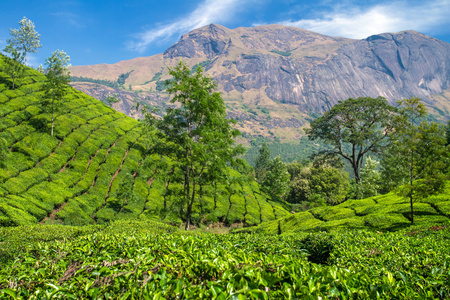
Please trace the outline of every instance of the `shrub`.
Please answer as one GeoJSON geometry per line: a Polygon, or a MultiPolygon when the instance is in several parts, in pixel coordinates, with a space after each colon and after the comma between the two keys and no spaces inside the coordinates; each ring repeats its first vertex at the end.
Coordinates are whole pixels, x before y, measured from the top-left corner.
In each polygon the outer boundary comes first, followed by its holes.
{"type": "Polygon", "coordinates": [[[306,251],[308,252],[308,261],[319,264],[327,264],[330,254],[334,248],[333,237],[327,234],[323,233],[316,234],[310,234],[301,241],[301,243],[306,251]]]}

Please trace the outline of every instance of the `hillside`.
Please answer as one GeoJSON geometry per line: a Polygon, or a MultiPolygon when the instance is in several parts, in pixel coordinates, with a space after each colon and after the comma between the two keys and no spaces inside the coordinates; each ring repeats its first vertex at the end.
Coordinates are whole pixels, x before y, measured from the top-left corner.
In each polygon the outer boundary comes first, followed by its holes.
{"type": "Polygon", "coordinates": [[[130,115],[134,114],[128,108],[137,101],[146,102],[162,108],[168,100],[163,91],[163,81],[169,78],[167,67],[172,66],[180,60],[184,60],[191,66],[201,65],[217,81],[227,105],[229,116],[239,121],[240,129],[248,141],[256,137],[278,138],[283,142],[297,141],[304,134],[303,129],[309,121],[341,100],[351,97],[368,96],[373,97],[384,96],[392,103],[396,100],[413,96],[422,98],[429,108],[430,113],[443,120],[448,119],[450,108],[450,44],[414,31],[405,31],[397,33],[383,33],[359,40],[332,37],[297,28],[275,25],[230,29],[215,23],[184,34],[179,41],[161,54],[124,61],[109,65],[74,66],[71,75],[85,78],[73,83],[76,88],[101,99],[113,89],[99,83],[106,80],[116,83],[115,92],[122,96],[123,101],[114,107],[130,115]]]}
{"type": "MultiPolygon", "coordinates": [[[[396,195],[393,191],[387,194],[359,200],[350,200],[335,206],[325,206],[294,214],[275,221],[266,222],[255,227],[235,230],[238,232],[251,232],[268,234],[305,232],[332,231],[341,229],[348,230],[353,229],[357,230],[364,229],[368,230],[391,231],[407,228],[411,225],[410,216],[410,206],[409,199],[396,195]]],[[[414,221],[415,225],[433,224],[442,224],[447,225],[450,221],[450,182],[448,182],[445,189],[442,194],[430,196],[423,200],[414,204],[414,221]]]]}
{"type": "MultiPolygon", "coordinates": [[[[40,105],[43,95],[40,87],[47,77],[34,70],[27,68],[25,77],[17,83],[15,91],[9,89],[9,78],[3,71],[3,56],[0,56],[0,137],[5,140],[10,151],[0,170],[0,226],[24,225],[38,223],[59,223],[69,225],[81,225],[108,222],[121,219],[152,219],[176,225],[181,224],[182,206],[176,194],[182,186],[170,182],[170,176],[155,166],[162,159],[171,162],[168,158],[156,156],[145,157],[147,147],[151,145],[148,136],[143,133],[139,122],[72,88],[59,105],[55,121],[55,137],[49,135],[49,113],[43,113],[40,105]]],[[[205,196],[195,204],[193,219],[195,224],[220,222],[229,225],[236,223],[253,225],[287,215],[287,211],[278,204],[270,202],[265,194],[261,193],[256,182],[234,184],[231,189],[233,194],[229,194],[223,186],[219,186],[213,197],[212,187],[205,187],[205,196]]],[[[241,178],[240,174],[230,169],[231,176],[241,178]]]]}

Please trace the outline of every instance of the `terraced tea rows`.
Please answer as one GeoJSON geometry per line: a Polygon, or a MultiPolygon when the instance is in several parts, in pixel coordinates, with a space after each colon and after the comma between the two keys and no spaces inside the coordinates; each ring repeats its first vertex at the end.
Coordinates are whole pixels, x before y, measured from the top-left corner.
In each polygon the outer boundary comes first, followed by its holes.
{"type": "MultiPolygon", "coordinates": [[[[366,229],[383,231],[387,230],[391,231],[396,230],[410,226],[410,206],[409,199],[398,196],[393,192],[387,194],[359,200],[349,200],[336,206],[325,206],[316,208],[285,217],[281,219],[261,224],[255,227],[239,229],[237,231],[261,233],[278,233],[297,232],[304,231],[308,232],[317,231],[329,231],[339,229],[366,229]]],[[[448,224],[450,221],[450,182],[448,182],[446,188],[442,194],[431,196],[417,203],[414,203],[414,223],[418,225],[431,223],[436,224],[448,224]]]]}
{"type": "MultiPolygon", "coordinates": [[[[154,155],[146,156],[146,150],[152,137],[143,132],[139,122],[106,106],[101,102],[71,88],[58,107],[55,122],[55,135],[51,138],[48,128],[50,115],[42,110],[40,103],[44,95],[40,86],[47,78],[33,69],[27,69],[25,78],[19,81],[15,90],[9,90],[8,76],[2,72],[2,61],[0,61],[0,137],[5,140],[10,152],[0,171],[0,226],[20,225],[53,222],[71,225],[81,225],[108,222],[119,219],[155,219],[174,224],[181,224],[183,206],[178,195],[182,186],[171,181],[170,172],[158,170],[158,162],[165,159],[170,166],[168,158],[154,155]]],[[[279,204],[270,202],[255,182],[236,181],[231,187],[219,186],[204,186],[203,197],[195,204],[193,217],[194,223],[208,222],[243,223],[253,225],[289,214],[279,204]]],[[[239,179],[242,175],[230,169],[232,177],[239,179]]]]}

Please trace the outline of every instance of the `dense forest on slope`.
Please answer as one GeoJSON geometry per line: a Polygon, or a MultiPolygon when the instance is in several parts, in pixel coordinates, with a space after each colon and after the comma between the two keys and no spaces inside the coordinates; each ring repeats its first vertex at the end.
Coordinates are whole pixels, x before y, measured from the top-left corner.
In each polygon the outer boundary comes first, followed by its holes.
{"type": "MultiPolygon", "coordinates": [[[[71,225],[80,225],[109,222],[120,219],[154,219],[177,225],[183,222],[182,215],[183,206],[177,195],[182,188],[179,184],[171,183],[167,170],[160,170],[156,167],[161,160],[166,160],[170,166],[170,159],[155,155],[146,156],[146,149],[151,146],[151,137],[142,130],[141,123],[72,88],[68,92],[59,106],[55,120],[55,133],[52,138],[49,133],[50,113],[44,113],[41,106],[44,94],[41,88],[47,77],[27,67],[24,77],[16,81],[16,89],[10,89],[10,78],[4,71],[4,56],[0,60],[0,138],[4,139],[9,150],[0,171],[0,226],[6,226],[53,222],[71,225]]],[[[205,187],[204,196],[195,203],[193,214],[193,224],[220,222],[230,225],[237,222],[251,226],[289,214],[281,205],[270,201],[264,193],[260,192],[258,184],[245,178],[236,171],[230,169],[231,176],[243,179],[237,180],[231,189],[219,185],[216,190],[209,186],[205,187]]]]}

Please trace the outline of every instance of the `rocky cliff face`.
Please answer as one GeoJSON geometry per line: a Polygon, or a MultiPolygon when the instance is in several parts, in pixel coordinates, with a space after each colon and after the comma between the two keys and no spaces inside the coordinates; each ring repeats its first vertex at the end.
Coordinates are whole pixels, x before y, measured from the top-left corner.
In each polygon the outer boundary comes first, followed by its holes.
{"type": "Polygon", "coordinates": [[[243,128],[252,124],[254,133],[257,126],[263,127],[262,132],[276,128],[273,123],[278,120],[277,124],[292,124],[291,120],[297,120],[295,128],[309,119],[308,115],[323,112],[341,100],[351,97],[368,96],[374,97],[382,96],[393,102],[400,98],[417,96],[436,108],[444,117],[450,115],[450,95],[449,91],[450,75],[450,44],[413,31],[406,31],[394,34],[386,33],[359,40],[331,37],[296,28],[277,25],[260,26],[251,28],[238,28],[231,30],[219,25],[212,24],[186,34],[175,44],[159,55],[122,62],[112,65],[73,67],[72,75],[102,79],[116,78],[121,74],[132,71],[126,82],[126,86],[131,85],[134,91],[153,92],[141,97],[155,99],[154,91],[160,89],[162,80],[169,78],[167,67],[182,59],[192,66],[200,63],[217,81],[229,108],[230,115],[239,117],[243,122],[243,128]],[[262,114],[257,109],[270,110],[262,114]]]}
{"type": "Polygon", "coordinates": [[[207,70],[216,69],[221,70],[215,77],[225,92],[237,91],[241,93],[247,90],[263,90],[270,99],[280,102],[298,104],[302,110],[324,111],[339,100],[361,96],[383,96],[392,101],[404,97],[415,96],[429,100],[431,94],[441,94],[448,88],[450,80],[450,45],[446,43],[413,31],[407,31],[394,34],[386,33],[372,36],[364,40],[352,40],[333,38],[294,28],[275,26],[268,26],[245,29],[228,30],[217,25],[211,25],[183,36],[180,41],[168,49],[164,54],[166,59],[183,58],[206,58],[213,61],[208,65],[207,70]],[[235,31],[246,33],[237,35],[235,31]]]}

